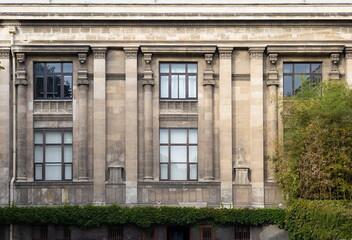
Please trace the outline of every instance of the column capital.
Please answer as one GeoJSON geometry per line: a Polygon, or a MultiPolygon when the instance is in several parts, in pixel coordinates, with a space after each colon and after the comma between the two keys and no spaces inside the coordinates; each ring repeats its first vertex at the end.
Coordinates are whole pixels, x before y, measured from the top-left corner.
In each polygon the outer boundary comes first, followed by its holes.
{"type": "Polygon", "coordinates": [[[138,53],[139,47],[126,47],[124,48],[125,54],[127,59],[137,59],[137,55],[138,53]]]}
{"type": "Polygon", "coordinates": [[[263,53],[265,49],[264,47],[250,47],[249,50],[248,49],[251,59],[263,59],[263,53]]]}
{"type": "Polygon", "coordinates": [[[232,57],[232,55],[233,47],[218,47],[219,55],[220,59],[231,59],[232,57]]]}
{"type": "Polygon", "coordinates": [[[107,48],[105,47],[92,47],[93,55],[94,59],[104,59],[106,58],[107,48]]]}
{"type": "Polygon", "coordinates": [[[345,58],[350,59],[352,59],[352,47],[346,47],[345,50],[345,58]]]}
{"type": "Polygon", "coordinates": [[[10,48],[0,48],[0,59],[9,59],[10,57],[10,48]]]}

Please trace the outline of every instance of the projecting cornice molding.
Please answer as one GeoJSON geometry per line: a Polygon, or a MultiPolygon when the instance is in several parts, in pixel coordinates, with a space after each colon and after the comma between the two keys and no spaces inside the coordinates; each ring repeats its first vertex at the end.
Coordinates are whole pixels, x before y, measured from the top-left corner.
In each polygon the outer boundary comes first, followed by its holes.
{"type": "Polygon", "coordinates": [[[345,47],[344,45],[328,45],[326,46],[322,45],[308,46],[293,45],[289,46],[268,46],[267,48],[267,52],[268,54],[275,53],[283,54],[292,53],[330,53],[328,54],[335,53],[342,53],[345,47]]]}
{"type": "Polygon", "coordinates": [[[89,46],[65,45],[26,45],[24,46],[14,46],[14,49],[13,47],[15,53],[56,53],[67,54],[88,53],[89,51],[89,46]]]}
{"type": "Polygon", "coordinates": [[[140,50],[144,53],[214,53],[216,49],[216,46],[142,46],[140,50]]]}

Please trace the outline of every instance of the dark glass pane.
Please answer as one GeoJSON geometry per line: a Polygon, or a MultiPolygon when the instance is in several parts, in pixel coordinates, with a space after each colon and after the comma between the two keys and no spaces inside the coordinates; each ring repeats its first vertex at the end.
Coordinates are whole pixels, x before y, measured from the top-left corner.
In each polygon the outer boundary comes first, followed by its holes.
{"type": "Polygon", "coordinates": [[[55,98],[60,98],[61,96],[61,77],[60,75],[56,75],[54,78],[54,90],[53,94],[55,98]]]}
{"type": "Polygon", "coordinates": [[[321,73],[321,64],[312,64],[312,67],[311,72],[314,73],[321,73]]]}
{"type": "Polygon", "coordinates": [[[41,75],[40,77],[36,77],[35,80],[35,96],[36,98],[40,98],[44,97],[44,79],[41,75]]]}
{"type": "Polygon", "coordinates": [[[284,73],[293,73],[293,64],[285,63],[284,66],[284,73]]]}
{"type": "Polygon", "coordinates": [[[72,73],[72,63],[63,63],[63,72],[66,73],[72,73]]]}
{"type": "Polygon", "coordinates": [[[284,76],[284,95],[285,97],[289,97],[292,96],[292,76],[284,76]]]}
{"type": "Polygon", "coordinates": [[[53,98],[54,84],[54,80],[53,76],[48,76],[47,79],[47,98],[53,98]]]}
{"type": "Polygon", "coordinates": [[[34,67],[35,71],[36,74],[41,73],[45,72],[44,71],[44,63],[35,63],[34,67]]]}
{"type": "Polygon", "coordinates": [[[294,93],[295,93],[299,92],[302,86],[302,79],[305,79],[301,76],[296,76],[294,82],[294,93]]]}
{"type": "Polygon", "coordinates": [[[304,63],[300,64],[294,64],[294,69],[295,73],[309,73],[310,71],[310,67],[309,65],[311,64],[307,64],[304,63]]]}
{"type": "Polygon", "coordinates": [[[65,98],[69,98],[72,97],[72,76],[64,76],[64,96],[65,98]]]}
{"type": "Polygon", "coordinates": [[[55,73],[53,72],[57,73],[61,72],[61,63],[47,63],[47,72],[50,73],[55,73]]]}

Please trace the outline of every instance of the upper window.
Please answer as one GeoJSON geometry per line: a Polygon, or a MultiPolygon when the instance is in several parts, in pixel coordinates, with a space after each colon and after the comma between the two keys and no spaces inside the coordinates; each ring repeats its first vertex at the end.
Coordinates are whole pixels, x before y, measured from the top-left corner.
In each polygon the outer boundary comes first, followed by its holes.
{"type": "Polygon", "coordinates": [[[67,129],[59,130],[52,130],[35,130],[34,137],[34,160],[35,180],[72,180],[72,131],[67,129]]]}
{"type": "Polygon", "coordinates": [[[160,99],[197,99],[197,63],[160,63],[160,99]]]}
{"type": "Polygon", "coordinates": [[[284,89],[284,96],[289,97],[299,92],[302,86],[302,83],[307,82],[312,84],[315,82],[321,81],[322,77],[322,63],[284,63],[284,73],[283,75],[284,81],[283,85],[284,89]]]}
{"type": "Polygon", "coordinates": [[[160,129],[160,180],[197,180],[197,165],[198,160],[197,153],[197,129],[160,129]]]}
{"type": "Polygon", "coordinates": [[[46,63],[34,63],[34,99],[68,99],[72,98],[72,76],[73,68],[72,63],[65,63],[50,62],[46,63]]]}

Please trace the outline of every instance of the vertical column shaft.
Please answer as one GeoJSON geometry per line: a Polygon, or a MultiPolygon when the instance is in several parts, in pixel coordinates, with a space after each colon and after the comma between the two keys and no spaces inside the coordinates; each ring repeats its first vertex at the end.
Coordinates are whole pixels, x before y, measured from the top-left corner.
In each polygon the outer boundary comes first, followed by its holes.
{"type": "Polygon", "coordinates": [[[144,84],[144,139],[145,158],[144,175],[144,180],[153,180],[153,124],[152,120],[153,112],[153,102],[152,85],[150,84],[144,84]]]}
{"type": "Polygon", "coordinates": [[[93,123],[94,131],[93,135],[94,147],[93,157],[94,161],[94,204],[105,204],[105,181],[106,149],[106,54],[107,48],[92,48],[93,52],[94,60],[94,91],[93,89],[94,104],[93,123]]]}
{"type": "Polygon", "coordinates": [[[125,90],[125,110],[126,108],[125,116],[126,120],[125,133],[125,139],[126,177],[126,203],[137,203],[137,179],[138,175],[137,172],[138,162],[137,157],[138,136],[137,132],[138,126],[137,122],[138,112],[137,77],[137,55],[138,47],[130,47],[124,48],[125,54],[125,69],[126,73],[125,90]]]}
{"type": "Polygon", "coordinates": [[[352,47],[346,47],[345,51],[345,60],[346,64],[345,71],[345,75],[346,81],[349,87],[352,88],[352,47]]]}
{"type": "Polygon", "coordinates": [[[263,98],[264,100],[263,89],[263,54],[264,48],[250,48],[249,51],[251,59],[250,64],[250,95],[251,99],[250,106],[250,151],[252,171],[252,205],[255,207],[264,207],[264,134],[263,129],[264,119],[263,98]]]}
{"type": "MultiPolygon", "coordinates": [[[[78,180],[83,181],[88,181],[88,168],[87,164],[88,158],[88,130],[87,132],[88,126],[88,95],[89,85],[87,69],[85,68],[80,68],[78,74],[78,78],[77,82],[79,95],[78,102],[78,121],[79,143],[79,151],[78,155],[79,157],[78,161],[79,169],[79,175],[78,180]]],[[[86,60],[86,54],[79,54],[79,59],[82,65],[86,60]]]]}
{"type": "Polygon", "coordinates": [[[1,65],[4,69],[0,71],[0,108],[2,112],[7,114],[0,114],[0,120],[3,126],[0,130],[0,136],[2,136],[0,140],[0,172],[2,173],[0,176],[0,195],[2,196],[0,199],[0,206],[8,204],[9,200],[8,198],[9,194],[9,172],[10,168],[9,164],[11,161],[10,147],[11,139],[11,117],[10,98],[11,86],[10,75],[11,71],[10,62],[10,48],[0,48],[0,57],[1,65]]]}
{"type": "Polygon", "coordinates": [[[230,206],[233,204],[232,173],[232,105],[232,52],[233,48],[219,48],[220,57],[219,68],[220,112],[220,169],[221,191],[221,196],[222,204],[226,206],[230,206]]]}
{"type": "Polygon", "coordinates": [[[16,73],[16,77],[15,84],[17,87],[17,112],[16,116],[17,126],[17,134],[16,138],[17,138],[16,144],[17,150],[17,181],[27,181],[27,88],[28,82],[26,78],[25,61],[25,54],[21,53],[16,54],[18,65],[18,69],[16,73]]]}

